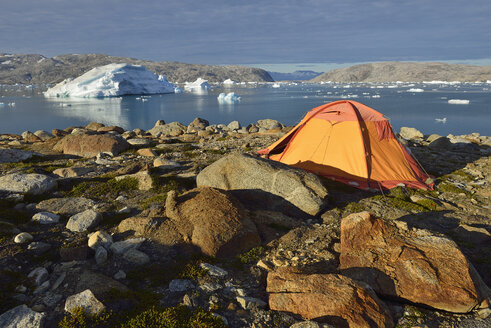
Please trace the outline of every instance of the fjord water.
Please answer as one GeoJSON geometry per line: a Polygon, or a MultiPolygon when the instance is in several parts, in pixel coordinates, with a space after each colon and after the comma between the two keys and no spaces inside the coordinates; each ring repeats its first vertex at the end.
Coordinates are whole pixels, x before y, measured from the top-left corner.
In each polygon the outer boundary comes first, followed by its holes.
{"type": "Polygon", "coordinates": [[[237,119],[243,126],[261,119],[268,118],[276,119],[287,125],[293,125],[299,122],[306,112],[313,108],[332,101],[350,99],[363,103],[379,111],[389,118],[396,132],[403,126],[415,127],[426,134],[455,135],[477,132],[483,135],[491,135],[491,84],[482,83],[448,84],[329,84],[283,84],[278,88],[273,88],[271,84],[250,85],[227,88],[215,86],[206,94],[187,93],[144,96],[128,96],[112,98],[46,98],[41,94],[42,88],[27,88],[23,86],[0,86],[0,133],[19,133],[29,130],[33,132],[40,129],[49,131],[54,128],[63,129],[70,126],[83,126],[93,121],[101,122],[107,125],[117,125],[127,129],[141,128],[150,129],[156,121],[162,119],[167,122],[178,121],[186,125],[196,117],[206,118],[212,124],[226,124],[237,119]],[[220,92],[234,92],[242,98],[238,104],[218,104],[217,97],[220,92]],[[451,99],[465,99],[470,101],[468,105],[454,105],[447,102],[451,99]],[[446,118],[446,123],[435,120],[446,118]]]}

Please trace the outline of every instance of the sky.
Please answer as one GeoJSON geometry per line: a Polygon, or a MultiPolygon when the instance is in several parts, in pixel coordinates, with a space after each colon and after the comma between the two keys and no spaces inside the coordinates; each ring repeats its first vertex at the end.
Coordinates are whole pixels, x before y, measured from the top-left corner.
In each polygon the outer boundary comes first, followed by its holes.
{"type": "Polygon", "coordinates": [[[172,0],[0,0],[0,53],[38,53],[49,57],[71,53],[98,53],[158,61],[162,60],[206,64],[237,64],[275,68],[279,71],[328,67],[336,68],[355,63],[382,61],[445,61],[491,65],[491,0],[481,0],[272,0],[264,1],[210,0],[204,1],[172,0]]]}

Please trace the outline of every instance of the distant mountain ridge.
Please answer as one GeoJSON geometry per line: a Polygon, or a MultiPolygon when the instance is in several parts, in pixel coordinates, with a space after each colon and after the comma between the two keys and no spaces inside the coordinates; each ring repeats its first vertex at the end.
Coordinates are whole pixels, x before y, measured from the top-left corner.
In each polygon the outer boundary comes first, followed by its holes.
{"type": "Polygon", "coordinates": [[[195,81],[199,76],[211,82],[222,82],[227,79],[231,79],[237,82],[272,82],[273,78],[263,69],[241,66],[226,66],[191,64],[164,61],[159,62],[123,57],[117,57],[101,54],[70,54],[57,56],[50,58],[37,54],[0,54],[0,84],[32,84],[57,83],[67,78],[75,78],[95,67],[115,63],[124,63],[142,65],[156,74],[166,75],[167,79],[172,82],[178,82],[195,81]]]}
{"type": "Polygon", "coordinates": [[[361,64],[334,70],[325,73],[312,79],[311,82],[325,82],[329,81],[336,82],[393,82],[397,81],[410,82],[437,81],[452,81],[471,82],[491,80],[491,66],[476,66],[457,64],[452,64],[433,62],[424,63],[404,62],[383,62],[375,63],[361,64]]]}
{"type": "Polygon", "coordinates": [[[305,81],[310,80],[324,73],[320,72],[316,72],[309,70],[297,70],[291,73],[274,72],[268,71],[268,72],[272,78],[276,81],[305,81]]]}

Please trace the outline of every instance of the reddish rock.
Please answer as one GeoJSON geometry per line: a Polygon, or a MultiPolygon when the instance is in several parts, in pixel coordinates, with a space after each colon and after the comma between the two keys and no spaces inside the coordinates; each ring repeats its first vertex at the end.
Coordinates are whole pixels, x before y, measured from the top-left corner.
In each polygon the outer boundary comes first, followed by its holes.
{"type": "Polygon", "coordinates": [[[395,297],[450,312],[465,313],[477,308],[485,299],[489,290],[470,263],[454,242],[444,237],[433,235],[428,230],[409,229],[404,221],[389,221],[374,217],[367,212],[353,214],[343,219],[341,223],[341,244],[340,267],[344,274],[367,283],[374,288],[377,293],[391,297],[395,297]]]}
{"type": "Polygon", "coordinates": [[[60,140],[54,147],[53,150],[62,152],[65,154],[75,155],[83,157],[93,157],[102,152],[108,152],[116,155],[129,148],[130,145],[122,138],[117,137],[110,135],[90,135],[82,134],[80,135],[69,135],[60,140]]]}
{"type": "Polygon", "coordinates": [[[267,291],[269,295],[269,305],[271,310],[284,311],[298,314],[305,318],[328,322],[338,327],[393,327],[393,321],[387,307],[370,288],[365,288],[362,283],[338,274],[308,274],[296,273],[288,268],[283,268],[267,274],[267,291]]]}
{"type": "Polygon", "coordinates": [[[209,187],[202,187],[190,191],[177,198],[175,191],[168,192],[166,203],[166,215],[173,220],[183,237],[202,250],[205,255],[224,257],[236,255],[260,244],[260,239],[255,225],[248,216],[247,212],[238,201],[229,192],[209,187]]]}

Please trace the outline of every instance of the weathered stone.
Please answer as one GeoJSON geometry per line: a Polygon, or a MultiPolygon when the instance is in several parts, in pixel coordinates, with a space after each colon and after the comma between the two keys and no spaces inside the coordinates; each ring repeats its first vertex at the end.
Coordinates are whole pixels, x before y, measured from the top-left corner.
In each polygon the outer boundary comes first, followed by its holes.
{"type": "Polygon", "coordinates": [[[126,140],[122,138],[107,134],[99,135],[87,135],[84,134],[80,135],[69,135],[60,140],[54,147],[53,150],[62,152],[66,154],[74,155],[84,157],[93,157],[102,152],[112,153],[112,155],[116,155],[123,151],[128,149],[130,146],[126,140]]]}
{"type": "Polygon", "coordinates": [[[322,209],[325,204],[324,199],[327,195],[327,191],[317,176],[300,169],[294,168],[278,162],[254,157],[246,154],[235,153],[220,159],[204,169],[197,175],[197,186],[208,186],[228,190],[233,190],[240,200],[256,204],[266,204],[269,210],[287,211],[289,205],[311,215],[317,215],[322,209]]]}
{"type": "Polygon", "coordinates": [[[436,139],[435,139],[429,143],[428,147],[433,150],[448,150],[452,149],[452,144],[448,138],[444,137],[440,137],[436,139]]]}
{"type": "Polygon", "coordinates": [[[90,289],[89,289],[74,295],[70,296],[66,299],[65,306],[65,311],[75,315],[75,309],[79,307],[83,309],[87,314],[92,315],[97,315],[101,313],[101,312],[105,310],[105,306],[96,298],[90,289]]]}
{"type": "Polygon", "coordinates": [[[491,234],[484,228],[475,227],[463,224],[462,224],[453,230],[456,234],[456,238],[463,241],[473,244],[478,243],[476,244],[486,243],[491,241],[491,234]]]}
{"type": "Polygon", "coordinates": [[[401,137],[407,140],[419,139],[423,139],[424,135],[418,130],[414,128],[408,127],[401,127],[399,134],[401,137]]]}
{"type": "Polygon", "coordinates": [[[212,256],[224,257],[234,255],[250,249],[260,243],[260,239],[254,223],[249,218],[247,213],[240,203],[228,192],[212,188],[202,187],[190,191],[177,198],[175,191],[168,192],[166,203],[166,216],[175,221],[180,233],[193,244],[200,248],[203,253],[212,256]]]}
{"type": "Polygon", "coordinates": [[[209,126],[209,121],[202,118],[196,118],[188,125],[188,129],[190,127],[195,128],[198,130],[202,130],[209,126]]]}
{"type": "Polygon", "coordinates": [[[32,242],[28,245],[27,249],[33,252],[38,255],[44,254],[45,253],[51,249],[51,244],[43,242],[32,242]]]}
{"type": "Polygon", "coordinates": [[[173,137],[181,135],[187,130],[186,126],[178,122],[173,122],[163,125],[157,125],[153,128],[147,131],[150,133],[154,136],[169,136],[173,137]]]}
{"type": "Polygon", "coordinates": [[[89,123],[85,128],[85,129],[90,130],[96,131],[100,128],[106,126],[103,123],[93,122],[89,123]]]}
{"type": "Polygon", "coordinates": [[[123,258],[130,263],[136,265],[144,265],[149,263],[150,259],[148,255],[136,249],[132,248],[130,248],[124,253],[123,258]]]}
{"type": "Polygon", "coordinates": [[[66,225],[66,228],[74,232],[83,232],[91,229],[98,225],[102,216],[100,214],[91,209],[78,213],[70,217],[66,225]]]}
{"type": "Polygon", "coordinates": [[[225,270],[219,267],[212,265],[208,263],[200,263],[201,268],[205,269],[210,276],[220,277],[224,277],[228,275],[228,272],[225,270]]]}
{"type": "Polygon", "coordinates": [[[88,246],[93,249],[96,249],[101,246],[107,249],[109,249],[111,245],[113,242],[112,236],[105,232],[100,230],[101,231],[97,231],[90,235],[89,239],[88,240],[88,246]]]}
{"type": "Polygon", "coordinates": [[[130,138],[132,139],[127,139],[127,142],[131,145],[135,147],[142,147],[149,146],[151,143],[150,139],[142,138],[130,138]]]}
{"type": "Polygon", "coordinates": [[[103,133],[110,132],[115,132],[119,134],[121,134],[125,132],[126,131],[122,128],[118,126],[104,126],[97,129],[97,132],[103,133]]]}
{"type": "Polygon", "coordinates": [[[138,149],[137,152],[138,155],[146,157],[155,157],[159,155],[153,150],[149,148],[141,148],[143,149],[138,149]]]}
{"type": "Polygon", "coordinates": [[[14,237],[14,242],[20,244],[29,242],[33,240],[33,236],[30,234],[26,232],[22,232],[18,234],[14,237]]]}
{"type": "Polygon", "coordinates": [[[465,313],[474,309],[486,298],[487,288],[470,263],[454,242],[444,237],[433,235],[428,231],[416,229],[408,229],[406,223],[402,221],[393,222],[380,219],[373,216],[367,212],[353,214],[341,220],[341,247],[340,264],[343,274],[348,275],[354,279],[364,281],[374,288],[379,294],[402,299],[450,312],[465,313]]]}
{"type": "Polygon", "coordinates": [[[0,327],[9,328],[42,328],[46,314],[44,313],[38,313],[32,310],[24,304],[16,307],[0,315],[0,327]]]}
{"type": "Polygon", "coordinates": [[[40,212],[33,215],[32,220],[41,224],[55,224],[59,222],[60,216],[56,214],[48,212],[40,212]]]}
{"type": "Polygon", "coordinates": [[[22,139],[26,141],[27,142],[38,142],[42,140],[37,136],[31,132],[29,131],[24,131],[21,135],[22,139]]]}
{"type": "Polygon", "coordinates": [[[283,128],[283,124],[277,121],[278,120],[268,119],[264,119],[262,120],[258,120],[256,125],[258,128],[262,128],[266,130],[270,130],[279,128],[283,128]]]}
{"type": "Polygon", "coordinates": [[[89,270],[85,270],[81,273],[82,274],[78,273],[68,279],[76,279],[77,283],[75,287],[75,291],[78,292],[90,289],[97,298],[103,299],[107,296],[114,290],[124,291],[128,291],[128,288],[123,284],[101,273],[89,270]]]}
{"type": "Polygon", "coordinates": [[[157,157],[153,162],[153,166],[162,169],[172,169],[180,167],[180,164],[176,162],[160,157],[157,157]]]}
{"type": "Polygon", "coordinates": [[[393,322],[388,308],[371,289],[354,280],[338,274],[300,274],[285,269],[268,273],[267,280],[267,291],[269,295],[269,305],[271,310],[292,312],[305,318],[326,321],[336,326],[363,327],[393,327],[393,322]]]}
{"type": "Polygon", "coordinates": [[[70,167],[68,168],[60,168],[53,171],[53,174],[57,175],[63,178],[69,178],[82,176],[88,173],[93,171],[94,170],[88,167],[70,167]]]}
{"type": "Polygon", "coordinates": [[[33,155],[33,153],[28,151],[24,151],[17,149],[6,149],[0,148],[0,163],[14,163],[27,160],[31,158],[33,155]]]}
{"type": "Polygon", "coordinates": [[[241,126],[239,122],[237,121],[234,121],[230,122],[227,126],[228,129],[233,130],[237,130],[241,128],[241,126]]]}
{"type": "Polygon", "coordinates": [[[28,193],[34,195],[39,195],[50,191],[57,187],[56,180],[52,178],[45,175],[39,174],[29,174],[13,173],[15,174],[10,174],[0,177],[0,191],[5,191],[15,193],[28,193]]]}
{"type": "Polygon", "coordinates": [[[46,131],[42,130],[38,130],[34,132],[34,135],[38,137],[40,140],[45,141],[51,138],[53,138],[53,135],[50,133],[46,131]]]}
{"type": "Polygon", "coordinates": [[[95,256],[95,260],[98,265],[103,265],[107,260],[108,254],[107,250],[103,247],[102,246],[98,246],[96,249],[95,256]]]}
{"type": "Polygon", "coordinates": [[[145,241],[145,238],[131,238],[129,239],[128,239],[111,244],[110,249],[112,252],[118,255],[121,255],[131,248],[136,249],[145,241]]]}
{"type": "Polygon", "coordinates": [[[141,171],[134,174],[125,175],[119,176],[115,178],[118,182],[119,181],[125,178],[133,178],[138,180],[138,189],[141,190],[149,190],[151,189],[153,185],[153,181],[151,176],[149,172],[147,171],[141,171]]]}
{"type": "Polygon", "coordinates": [[[82,212],[86,210],[91,209],[96,205],[95,201],[86,198],[80,197],[69,197],[65,198],[54,198],[42,201],[35,206],[38,211],[52,212],[61,215],[73,215],[82,212]]]}
{"type": "Polygon", "coordinates": [[[28,278],[32,279],[36,286],[39,286],[48,279],[49,275],[48,271],[43,267],[38,267],[34,269],[28,274],[28,278]]]}

